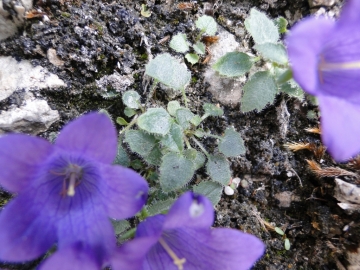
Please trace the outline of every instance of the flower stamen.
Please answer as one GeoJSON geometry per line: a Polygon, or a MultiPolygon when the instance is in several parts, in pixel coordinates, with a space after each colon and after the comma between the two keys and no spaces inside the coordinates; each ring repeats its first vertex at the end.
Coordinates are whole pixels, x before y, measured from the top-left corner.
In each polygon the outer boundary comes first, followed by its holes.
{"type": "Polygon", "coordinates": [[[184,270],[183,265],[186,261],[186,259],[185,258],[179,259],[177,256],[171,249],[165,241],[161,238],[160,237],[159,242],[161,245],[172,259],[173,259],[173,263],[178,267],[178,270],[184,270]]]}
{"type": "Polygon", "coordinates": [[[318,66],[318,67],[320,82],[323,83],[323,79],[322,72],[330,71],[347,70],[356,69],[360,69],[360,61],[347,62],[343,63],[330,63],[326,62],[323,56],[321,56],[320,59],[318,66]]]}
{"type": "Polygon", "coordinates": [[[62,190],[60,194],[63,196],[66,194],[68,196],[73,197],[75,194],[75,188],[80,184],[82,176],[83,170],[79,165],[75,164],[69,164],[65,169],[63,172],[57,172],[51,171],[52,174],[59,175],[64,175],[65,177],[63,181],[62,190]]]}

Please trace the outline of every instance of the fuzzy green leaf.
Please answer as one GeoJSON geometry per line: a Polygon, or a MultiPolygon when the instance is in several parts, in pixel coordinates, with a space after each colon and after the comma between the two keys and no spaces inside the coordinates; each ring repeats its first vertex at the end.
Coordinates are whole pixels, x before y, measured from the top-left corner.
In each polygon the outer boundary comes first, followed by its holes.
{"type": "Polygon", "coordinates": [[[199,59],[199,56],[197,54],[191,53],[187,53],[185,56],[185,57],[189,63],[191,63],[193,65],[197,63],[198,63],[199,59]]]}
{"type": "Polygon", "coordinates": [[[117,164],[125,167],[129,167],[130,165],[130,160],[128,155],[124,148],[122,147],[121,143],[118,144],[117,155],[115,159],[114,164],[117,164]]]}
{"type": "Polygon", "coordinates": [[[278,30],[279,33],[282,34],[287,32],[288,21],[283,17],[281,16],[279,17],[274,20],[274,24],[277,26],[278,30]]]}
{"type": "Polygon", "coordinates": [[[167,110],[171,116],[176,116],[176,111],[181,107],[179,102],[177,101],[170,101],[167,106],[167,110]]]}
{"type": "Polygon", "coordinates": [[[217,30],[217,24],[213,17],[206,15],[202,15],[195,23],[197,28],[200,29],[201,32],[211,36],[215,35],[217,30]]]}
{"type": "Polygon", "coordinates": [[[207,164],[207,172],[213,181],[217,182],[223,185],[225,185],[229,184],[231,177],[231,175],[229,163],[225,157],[223,155],[219,154],[214,154],[216,155],[210,155],[207,164]]]}
{"type": "Polygon", "coordinates": [[[276,233],[277,233],[282,236],[283,234],[284,236],[284,233],[282,229],[278,227],[275,227],[274,229],[276,233]]]}
{"type": "Polygon", "coordinates": [[[140,100],[140,96],[136,91],[130,90],[125,92],[122,97],[123,103],[128,107],[132,109],[138,109],[139,107],[140,100]]]}
{"type": "Polygon", "coordinates": [[[110,220],[113,226],[115,233],[116,234],[120,234],[124,232],[128,229],[130,228],[130,223],[126,220],[118,220],[112,219],[110,220]]]}
{"type": "Polygon", "coordinates": [[[132,151],[142,156],[143,157],[148,155],[155,146],[156,144],[156,140],[154,136],[150,134],[144,132],[140,130],[130,130],[125,133],[125,137],[124,142],[128,143],[131,150],[132,151]]]}
{"type": "Polygon", "coordinates": [[[244,74],[250,70],[253,64],[252,58],[248,55],[244,53],[240,52],[229,52],[231,53],[227,53],[223,56],[212,66],[214,70],[218,71],[220,75],[226,76],[229,77],[236,77],[244,75],[244,74]]]}
{"type": "Polygon", "coordinates": [[[274,79],[269,72],[265,71],[262,71],[255,73],[245,85],[243,89],[244,93],[241,102],[241,112],[248,112],[256,109],[260,112],[268,103],[272,104],[277,93],[277,87],[275,83],[274,79]]]}
{"type": "Polygon", "coordinates": [[[176,198],[170,198],[166,200],[157,201],[152,204],[149,206],[147,208],[149,215],[151,216],[163,213],[169,210],[170,208],[176,200],[176,198]]]}
{"type": "Polygon", "coordinates": [[[275,25],[273,21],[270,19],[263,13],[254,8],[252,8],[250,12],[250,16],[245,20],[245,26],[247,30],[252,36],[256,44],[271,43],[276,43],[279,38],[279,34],[278,29],[275,25]]]}
{"type": "Polygon", "coordinates": [[[218,117],[223,115],[223,110],[219,107],[213,104],[209,103],[205,103],[203,104],[203,108],[205,112],[206,115],[218,117]]]}
{"type": "Polygon", "coordinates": [[[199,41],[197,42],[193,45],[193,49],[194,49],[196,53],[201,55],[205,54],[206,48],[205,44],[199,41]]]}
{"type": "Polygon", "coordinates": [[[187,159],[183,156],[177,153],[171,152],[163,156],[162,162],[159,169],[160,171],[160,184],[162,188],[165,192],[176,190],[184,186],[190,181],[194,174],[195,170],[192,161],[187,159]]]}
{"type": "Polygon", "coordinates": [[[288,61],[286,49],[285,49],[284,45],[280,44],[268,43],[264,43],[262,44],[256,44],[254,47],[265,59],[278,64],[283,65],[287,64],[288,61]]]}
{"type": "Polygon", "coordinates": [[[170,42],[169,46],[174,50],[180,53],[184,53],[188,51],[189,49],[189,43],[188,45],[186,34],[178,33],[177,35],[173,36],[170,42]]]}
{"type": "Polygon", "coordinates": [[[235,157],[244,154],[246,151],[244,144],[244,142],[240,134],[237,132],[231,127],[227,128],[223,137],[218,146],[219,147],[219,151],[225,155],[227,157],[235,157]]]}
{"type": "Polygon", "coordinates": [[[158,144],[157,144],[150,152],[148,155],[144,156],[144,159],[148,164],[156,166],[160,166],[161,162],[161,159],[163,155],[160,148],[158,144]]]}
{"type": "Polygon", "coordinates": [[[157,56],[148,63],[145,68],[146,69],[145,73],[151,77],[167,86],[180,91],[184,89],[191,79],[191,74],[188,70],[185,64],[181,64],[178,60],[167,53],[165,53],[157,56]]]}
{"type": "Polygon", "coordinates": [[[284,242],[284,246],[285,250],[290,250],[291,244],[290,245],[290,240],[287,238],[285,238],[284,242]]]}
{"type": "Polygon", "coordinates": [[[204,181],[200,183],[200,184],[193,187],[193,191],[196,193],[201,194],[205,196],[211,201],[214,206],[219,202],[222,194],[223,186],[218,183],[210,181],[204,181]]]}
{"type": "Polygon", "coordinates": [[[200,116],[196,115],[190,120],[191,124],[195,125],[193,126],[198,126],[201,122],[202,120],[200,116]]]}
{"type": "Polygon", "coordinates": [[[194,135],[199,138],[201,138],[205,136],[206,134],[206,132],[202,129],[197,129],[196,131],[195,129],[194,135]]]}
{"type": "Polygon", "coordinates": [[[127,117],[131,117],[135,115],[136,113],[136,111],[127,107],[124,109],[124,113],[127,117]]]}
{"type": "Polygon", "coordinates": [[[285,93],[289,95],[290,97],[294,97],[300,100],[301,102],[304,98],[304,93],[303,91],[297,83],[292,79],[287,82],[279,86],[280,91],[285,93]]]}
{"type": "Polygon", "coordinates": [[[140,128],[150,133],[156,134],[164,136],[165,135],[169,132],[171,125],[171,118],[170,116],[165,109],[161,108],[150,108],[143,114],[138,118],[137,123],[139,127],[140,128]]]}
{"type": "Polygon", "coordinates": [[[190,122],[194,115],[189,109],[185,108],[181,108],[176,111],[176,120],[181,127],[185,130],[190,128],[190,122]]]}
{"type": "Polygon", "coordinates": [[[172,123],[171,128],[169,133],[160,140],[162,141],[160,141],[163,146],[168,148],[170,151],[177,152],[182,152],[184,148],[184,144],[182,128],[178,125],[174,123],[172,123]]]}
{"type": "Polygon", "coordinates": [[[118,124],[124,126],[128,125],[128,123],[125,119],[121,117],[117,117],[116,122],[118,124]]]}
{"type": "Polygon", "coordinates": [[[206,160],[205,155],[198,151],[194,149],[186,149],[183,153],[183,154],[185,157],[193,162],[194,169],[196,170],[200,168],[204,165],[206,160]]]}

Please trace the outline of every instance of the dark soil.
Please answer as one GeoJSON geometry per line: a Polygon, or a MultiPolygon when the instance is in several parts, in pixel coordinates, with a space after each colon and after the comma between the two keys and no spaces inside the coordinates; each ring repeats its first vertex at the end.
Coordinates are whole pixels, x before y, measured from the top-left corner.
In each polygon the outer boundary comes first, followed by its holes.
{"type": "MultiPolygon", "coordinates": [[[[218,205],[215,226],[236,228],[253,234],[261,238],[267,245],[266,253],[253,269],[336,269],[347,265],[346,253],[357,247],[360,240],[360,217],[358,213],[348,214],[338,206],[333,194],[334,178],[319,178],[309,170],[306,160],[314,159],[319,163],[320,159],[308,150],[292,153],[283,146],[288,142],[312,142],[321,145],[319,134],[305,132],[305,128],[319,126],[318,119],[307,119],[307,112],[318,108],[306,100],[302,102],[279,94],[275,103],[258,113],[241,114],[239,104],[234,108],[223,106],[225,114],[222,118],[209,118],[203,125],[216,134],[221,134],[229,124],[242,134],[247,148],[246,156],[230,159],[233,175],[245,180],[232,197],[224,195],[218,205]],[[292,244],[290,250],[284,250],[284,238],[272,230],[271,226],[281,227],[292,244]],[[291,192],[289,205],[281,208],[278,193],[291,192]],[[342,229],[353,221],[348,230],[342,229]]],[[[180,32],[195,36],[194,23],[196,16],[203,13],[204,2],[199,1],[195,8],[186,12],[179,10],[174,0],[146,1],[153,14],[148,18],[141,17],[140,12],[142,2],[121,0],[113,1],[66,1],[40,1],[36,3],[48,15],[50,21],[40,25],[38,20],[28,21],[24,29],[26,36],[20,35],[0,42],[0,55],[13,56],[19,59],[28,59],[34,64],[46,67],[66,82],[68,87],[59,91],[43,91],[39,94],[47,100],[53,108],[59,110],[62,121],[55,124],[41,136],[48,138],[52,132],[56,132],[69,120],[87,111],[105,108],[115,117],[124,116],[121,96],[109,99],[103,97],[105,92],[98,90],[94,81],[105,75],[109,75],[116,71],[122,75],[131,75],[134,79],[133,89],[139,92],[145,100],[143,85],[144,66],[148,60],[148,51],[154,56],[163,52],[175,53],[165,44],[157,43],[166,36],[180,32]],[[50,48],[56,49],[58,56],[66,63],[61,68],[49,63],[45,52],[50,48]]],[[[307,0],[255,0],[233,1],[224,0],[218,8],[213,10],[217,22],[237,37],[238,41],[249,37],[239,30],[252,7],[256,7],[273,17],[290,15],[290,23],[297,16],[307,16],[311,12],[307,0]]],[[[201,105],[205,102],[217,103],[207,91],[207,86],[203,82],[204,65],[188,66],[192,71],[193,82],[188,89],[189,106],[195,112],[201,110],[201,105]]],[[[160,89],[153,97],[152,102],[164,106],[169,102],[166,95],[160,89]]],[[[10,269],[32,269],[39,261],[19,266],[0,265],[10,269]]],[[[322,158],[322,166],[339,166],[326,153],[322,158]]],[[[16,99],[11,97],[1,104],[2,110],[15,103],[16,99]]],[[[11,197],[3,191],[0,195],[0,207],[11,197]]],[[[338,0],[334,6],[323,8],[337,12],[341,5],[338,0]]],[[[213,141],[204,141],[211,150],[213,141]]]]}

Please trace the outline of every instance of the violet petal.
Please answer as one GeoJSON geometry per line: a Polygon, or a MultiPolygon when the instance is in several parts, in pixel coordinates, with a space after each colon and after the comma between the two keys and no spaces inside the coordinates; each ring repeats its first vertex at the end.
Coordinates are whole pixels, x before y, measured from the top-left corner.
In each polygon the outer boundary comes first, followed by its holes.
{"type": "Polygon", "coordinates": [[[166,221],[164,227],[167,229],[176,228],[184,226],[196,228],[210,228],[214,221],[214,211],[212,203],[205,197],[195,194],[191,192],[186,192],[173,204],[166,216],[166,221]]]}
{"type": "Polygon", "coordinates": [[[315,94],[319,93],[319,73],[318,69],[319,55],[323,48],[324,44],[333,30],[335,25],[335,22],[331,20],[323,18],[308,18],[295,25],[292,29],[290,33],[286,38],[286,44],[288,49],[288,53],[293,72],[293,75],[295,79],[303,89],[311,94],[315,94]]]}
{"type": "Polygon", "coordinates": [[[70,270],[68,269],[75,270],[97,270],[101,269],[101,265],[99,265],[93,257],[90,251],[84,250],[81,243],[76,243],[71,246],[57,251],[40,265],[39,270],[70,270]]]}
{"type": "Polygon", "coordinates": [[[343,99],[327,96],[319,96],[319,100],[321,111],[321,119],[322,139],[324,143],[328,148],[329,151],[337,161],[346,161],[360,152],[360,142],[359,138],[360,130],[359,120],[360,110],[360,105],[349,102],[343,99]]]}
{"type": "Polygon", "coordinates": [[[0,138],[0,162],[1,166],[0,175],[0,185],[11,192],[20,192],[31,184],[36,173],[41,165],[51,153],[53,148],[50,143],[42,139],[25,135],[17,134],[11,134],[0,138]]]}
{"type": "Polygon", "coordinates": [[[39,201],[35,203],[32,197],[38,195],[36,189],[28,189],[26,193],[19,194],[16,198],[7,204],[1,212],[0,219],[0,261],[20,262],[34,259],[44,254],[56,241],[56,230],[50,216],[43,212],[43,204],[39,201]]]}
{"type": "Polygon", "coordinates": [[[69,123],[63,128],[56,141],[55,145],[67,151],[72,152],[80,153],[97,161],[108,164],[113,162],[117,152],[117,140],[115,128],[111,121],[106,115],[98,113],[89,113],[69,123]]]}
{"type": "Polygon", "coordinates": [[[104,188],[104,202],[108,211],[108,214],[111,218],[120,219],[128,218],[135,215],[143,207],[146,202],[148,191],[148,183],[137,173],[130,169],[119,166],[112,166],[104,165],[102,168],[103,179],[106,184],[104,188]]]}

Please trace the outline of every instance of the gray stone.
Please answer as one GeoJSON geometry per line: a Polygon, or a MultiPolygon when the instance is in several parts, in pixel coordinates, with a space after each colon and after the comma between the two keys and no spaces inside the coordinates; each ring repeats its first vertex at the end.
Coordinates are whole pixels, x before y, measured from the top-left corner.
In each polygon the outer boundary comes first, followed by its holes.
{"type": "Polygon", "coordinates": [[[335,4],[335,0],[308,0],[310,8],[321,6],[333,6],[335,4]]]}
{"type": "Polygon", "coordinates": [[[10,96],[14,91],[18,90],[25,89],[25,91],[34,90],[38,90],[46,88],[52,88],[63,87],[67,85],[54,74],[50,73],[47,69],[40,66],[33,67],[29,61],[23,61],[17,62],[14,58],[10,57],[0,57],[0,101],[10,96]]]}
{"type": "Polygon", "coordinates": [[[32,0],[24,0],[18,1],[14,0],[10,1],[6,1],[0,0],[0,40],[5,39],[17,33],[17,27],[22,26],[25,20],[25,12],[32,8],[32,0]],[[12,10],[11,14],[8,10],[12,10]]]}
{"type": "Polygon", "coordinates": [[[204,74],[205,80],[209,85],[208,91],[212,93],[213,97],[218,101],[225,105],[229,105],[234,106],[239,103],[241,98],[242,92],[242,87],[247,77],[243,76],[236,78],[228,78],[220,76],[212,67],[212,66],[218,59],[226,54],[226,53],[236,51],[244,51],[244,47],[235,40],[235,36],[231,34],[222,28],[219,27],[219,42],[211,46],[210,50],[212,57],[210,61],[207,69],[204,74]]]}
{"type": "Polygon", "coordinates": [[[96,80],[96,83],[100,90],[104,92],[107,92],[108,88],[109,87],[113,89],[117,92],[122,92],[126,91],[128,87],[134,83],[134,80],[132,75],[120,75],[116,70],[113,74],[104,76],[98,80],[96,80]]]}
{"type": "Polygon", "coordinates": [[[59,120],[59,115],[58,111],[51,109],[45,100],[39,100],[34,98],[32,94],[29,93],[26,100],[23,105],[18,108],[9,109],[8,111],[0,111],[0,134],[8,132],[17,132],[30,134],[35,135],[48,129],[50,125],[59,120]]]}

